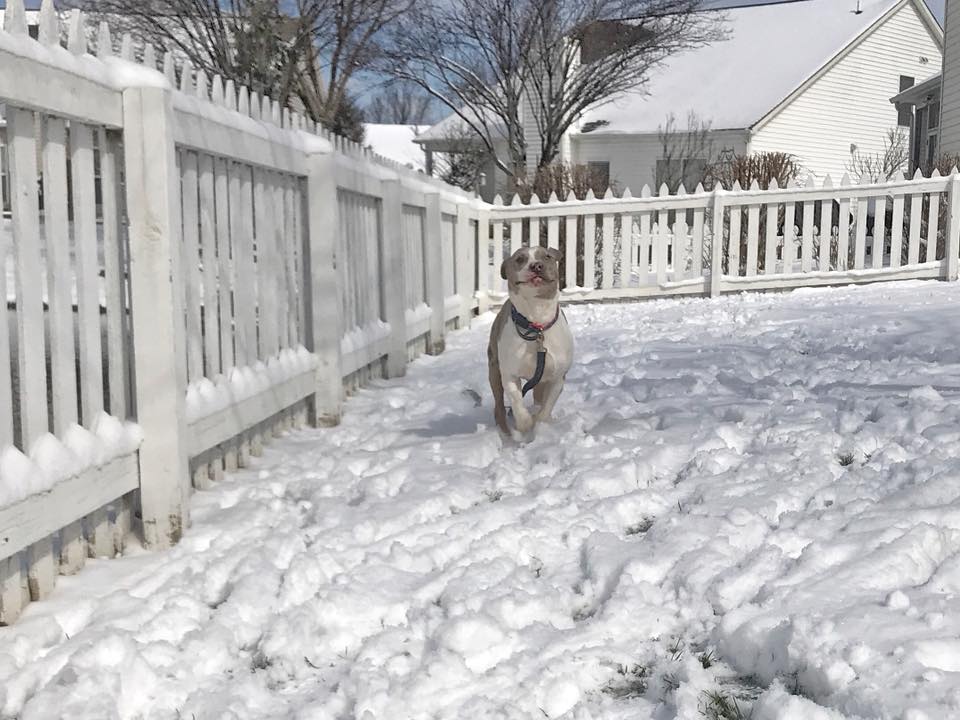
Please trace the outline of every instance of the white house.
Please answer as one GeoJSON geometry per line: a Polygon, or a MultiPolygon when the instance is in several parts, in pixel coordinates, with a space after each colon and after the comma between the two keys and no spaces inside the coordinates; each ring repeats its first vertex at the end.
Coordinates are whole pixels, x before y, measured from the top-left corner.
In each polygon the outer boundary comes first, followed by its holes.
{"type": "MultiPolygon", "coordinates": [[[[635,191],[645,184],[658,185],[665,168],[661,131],[672,114],[683,129],[691,112],[712,128],[710,136],[715,152],[782,151],[796,156],[806,172],[821,178],[829,174],[837,181],[847,169],[853,149],[863,153],[881,152],[886,131],[896,126],[910,126],[910,111],[901,112],[889,102],[894,94],[935,73],[942,63],[943,32],[923,0],[800,0],[730,9],[722,11],[728,32],[726,39],[672,56],[656,70],[645,87],[622,95],[584,114],[565,140],[563,160],[609,173],[610,180],[635,191]]],[[[452,121],[450,117],[417,138],[427,151],[442,149],[452,121]]],[[[690,167],[680,172],[692,177],[707,158],[687,158],[690,167]]],[[[503,176],[481,188],[486,197],[503,188],[503,176]]],[[[528,142],[532,153],[538,143],[528,142]]]]}
{"type": "Polygon", "coordinates": [[[926,81],[891,98],[891,103],[913,110],[913,121],[911,131],[911,169],[928,165],[942,155],[954,158],[960,157],[960,0],[947,0],[945,6],[944,29],[945,38],[943,60],[939,73],[930,77],[926,81]]]}

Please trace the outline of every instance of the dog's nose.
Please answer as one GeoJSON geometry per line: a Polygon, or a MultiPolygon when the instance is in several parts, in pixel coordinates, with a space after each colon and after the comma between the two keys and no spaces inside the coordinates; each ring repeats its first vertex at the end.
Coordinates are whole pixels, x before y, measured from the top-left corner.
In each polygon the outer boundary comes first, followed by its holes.
{"type": "Polygon", "coordinates": [[[541,274],[544,268],[544,264],[541,262],[535,262],[530,265],[531,271],[537,274],[541,274]]]}

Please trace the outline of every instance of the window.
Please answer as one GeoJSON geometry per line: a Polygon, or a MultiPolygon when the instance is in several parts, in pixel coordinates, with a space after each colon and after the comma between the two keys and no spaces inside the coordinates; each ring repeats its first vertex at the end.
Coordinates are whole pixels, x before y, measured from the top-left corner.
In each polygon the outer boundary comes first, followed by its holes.
{"type": "MultiPolygon", "coordinates": [[[[898,121],[898,125],[902,127],[910,127],[912,119],[912,111],[911,106],[904,104],[897,104],[898,121]]],[[[899,91],[902,92],[907,89],[914,86],[915,82],[915,78],[910,76],[901,75],[899,78],[899,91]]]]}
{"type": "Polygon", "coordinates": [[[587,165],[591,175],[597,179],[599,184],[605,187],[609,187],[610,181],[610,165],[609,161],[589,161],[587,165]]]}
{"type": "Polygon", "coordinates": [[[936,160],[937,140],[937,135],[932,135],[928,138],[927,159],[927,166],[932,172],[932,169],[936,160]]]}
{"type": "Polygon", "coordinates": [[[923,148],[922,130],[927,108],[925,107],[918,107],[916,111],[916,123],[912,130],[911,153],[911,170],[920,167],[923,148]]]}
{"type": "Polygon", "coordinates": [[[707,164],[706,160],[701,158],[689,158],[687,159],[658,159],[656,167],[656,187],[653,191],[657,192],[662,185],[666,184],[671,192],[675,192],[682,182],[686,190],[691,191],[703,180],[707,164]]]}
{"type": "Polygon", "coordinates": [[[928,107],[928,129],[933,130],[939,128],[940,112],[940,101],[933,101],[928,107]]]}

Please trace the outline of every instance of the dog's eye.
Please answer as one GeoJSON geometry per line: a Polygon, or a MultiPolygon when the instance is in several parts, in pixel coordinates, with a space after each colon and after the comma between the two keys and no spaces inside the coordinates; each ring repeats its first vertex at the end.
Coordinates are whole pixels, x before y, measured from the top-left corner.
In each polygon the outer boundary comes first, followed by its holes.
{"type": "Polygon", "coordinates": [[[524,256],[519,256],[516,260],[517,265],[522,266],[527,262],[527,258],[524,254],[524,256]]]}

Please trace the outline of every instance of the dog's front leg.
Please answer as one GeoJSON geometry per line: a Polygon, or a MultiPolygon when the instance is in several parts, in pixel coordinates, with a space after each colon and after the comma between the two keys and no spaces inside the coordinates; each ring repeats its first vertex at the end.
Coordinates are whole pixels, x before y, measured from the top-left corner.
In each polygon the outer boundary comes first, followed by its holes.
{"type": "Polygon", "coordinates": [[[518,380],[511,378],[510,379],[504,378],[503,381],[505,392],[510,402],[517,430],[522,433],[528,432],[532,429],[534,422],[533,417],[524,405],[522,391],[518,380]]]}
{"type": "Polygon", "coordinates": [[[550,383],[545,383],[546,386],[543,392],[543,401],[536,417],[537,422],[550,421],[553,409],[563,389],[564,379],[562,378],[550,383]]]}

